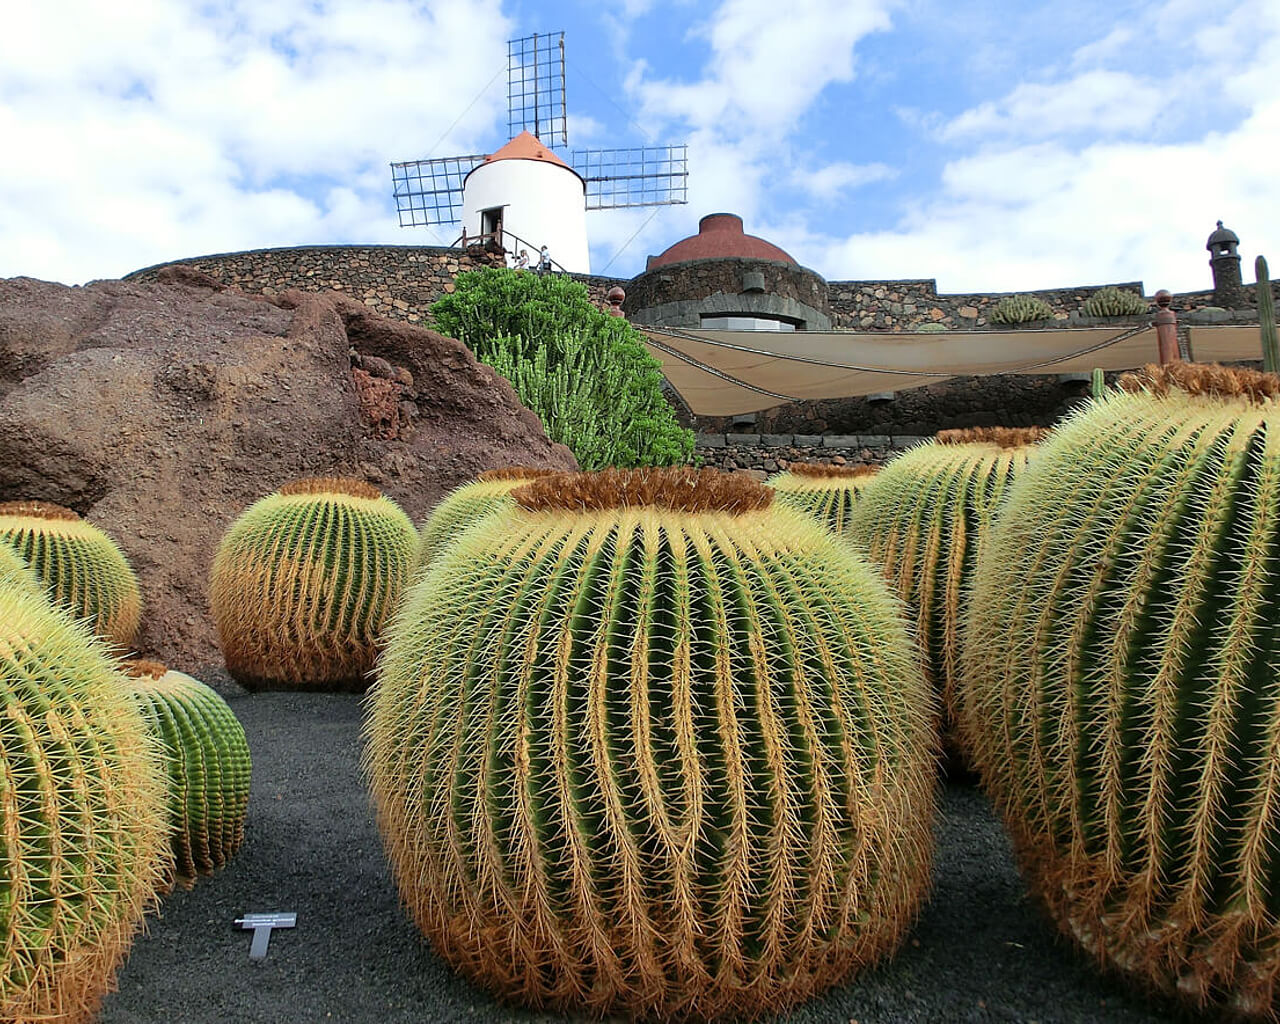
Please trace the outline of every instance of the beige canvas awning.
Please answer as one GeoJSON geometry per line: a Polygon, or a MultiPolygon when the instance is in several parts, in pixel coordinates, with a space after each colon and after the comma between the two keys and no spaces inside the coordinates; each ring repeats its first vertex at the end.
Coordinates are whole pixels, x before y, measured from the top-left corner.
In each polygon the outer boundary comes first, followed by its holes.
{"type": "MultiPolygon", "coordinates": [[[[1130,369],[1156,360],[1156,332],[1150,324],[1126,329],[1100,328],[965,332],[930,334],[712,331],[643,327],[650,352],[662,362],[664,374],[696,415],[719,416],[749,413],[794,401],[858,396],[910,389],[961,375],[1046,374],[1130,369]]],[[[1192,351],[1202,361],[1237,361],[1259,357],[1258,328],[1193,328],[1192,351]]]]}

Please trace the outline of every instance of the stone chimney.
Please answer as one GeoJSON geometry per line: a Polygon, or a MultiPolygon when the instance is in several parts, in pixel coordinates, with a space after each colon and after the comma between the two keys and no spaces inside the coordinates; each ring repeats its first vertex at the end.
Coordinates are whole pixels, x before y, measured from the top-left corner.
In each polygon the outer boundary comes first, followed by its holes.
{"type": "Polygon", "coordinates": [[[1214,304],[1227,309],[1241,308],[1247,305],[1242,284],[1240,260],[1237,250],[1239,240],[1235,233],[1223,226],[1223,222],[1219,219],[1216,230],[1209,236],[1206,247],[1211,254],[1210,264],[1214,283],[1214,304]]]}

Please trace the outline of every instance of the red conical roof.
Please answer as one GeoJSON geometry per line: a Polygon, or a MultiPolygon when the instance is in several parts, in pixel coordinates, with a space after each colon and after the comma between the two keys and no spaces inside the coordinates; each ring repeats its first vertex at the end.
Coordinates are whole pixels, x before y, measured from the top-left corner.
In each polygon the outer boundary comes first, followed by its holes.
{"type": "Polygon", "coordinates": [[[507,159],[520,159],[539,160],[555,164],[570,170],[571,168],[526,129],[498,150],[486,157],[485,164],[507,159]]]}
{"type": "Polygon", "coordinates": [[[782,249],[756,236],[744,234],[742,218],[736,214],[716,213],[702,217],[699,223],[699,234],[678,241],[658,256],[650,257],[646,271],[665,265],[688,260],[726,258],[752,258],[784,262],[795,265],[794,259],[782,249]]]}

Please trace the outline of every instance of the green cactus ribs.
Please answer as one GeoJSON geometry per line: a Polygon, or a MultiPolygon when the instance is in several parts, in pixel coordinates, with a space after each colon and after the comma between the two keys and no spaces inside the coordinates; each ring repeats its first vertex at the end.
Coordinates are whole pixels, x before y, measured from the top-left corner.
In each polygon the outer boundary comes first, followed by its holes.
{"type": "Polygon", "coordinates": [[[227,529],[215,557],[210,588],[211,606],[229,672],[248,689],[285,688],[320,690],[364,690],[377,653],[380,632],[409,579],[419,538],[410,519],[397,504],[366,482],[339,478],[307,478],[289,484],[252,505],[227,529]]]}
{"type": "Polygon", "coordinates": [[[134,644],[141,619],[141,594],[135,573],[114,541],[97,527],[85,521],[72,510],[48,502],[24,501],[0,503],[0,541],[6,542],[41,579],[50,599],[77,618],[86,619],[94,633],[121,652],[134,644]]]}
{"type": "Polygon", "coordinates": [[[1280,378],[1258,372],[1175,363],[1134,373],[1060,424],[1016,482],[983,550],[972,592],[962,663],[962,721],[976,765],[1011,834],[1020,866],[1062,931],[1105,966],[1138,983],[1225,1015],[1275,1021],[1280,1013],[1280,861],[1280,778],[1276,765],[1280,705],[1280,429],[1280,378]]]}
{"type": "Polygon", "coordinates": [[[1137,315],[1147,312],[1148,306],[1146,299],[1136,293],[1113,286],[1106,286],[1098,290],[1085,301],[1082,308],[1086,316],[1097,317],[1137,315]]]}
{"type": "Polygon", "coordinates": [[[1014,325],[1051,319],[1054,311],[1044,300],[1032,295],[1012,295],[1001,299],[993,309],[989,317],[990,321],[997,324],[1014,325]]]}
{"type": "Polygon", "coordinates": [[[475,480],[454,489],[434,507],[420,531],[421,538],[417,559],[418,571],[424,570],[444,546],[464,529],[496,509],[510,505],[510,492],[527,482],[557,472],[553,470],[527,467],[506,467],[482,472],[475,480]]]}
{"type": "Polygon", "coordinates": [[[159,763],[137,710],[118,689],[115,665],[104,645],[67,614],[24,586],[0,585],[0,837],[0,1020],[88,1024],[153,900],[166,864],[163,785],[159,763]]]}
{"type": "Polygon", "coordinates": [[[860,493],[874,478],[880,466],[870,465],[845,466],[803,463],[791,463],[785,471],[774,476],[767,482],[776,492],[777,500],[811,516],[838,535],[844,534],[847,529],[854,505],[860,493]]]}
{"type": "Polygon", "coordinates": [[[123,665],[131,693],[142,712],[150,731],[162,745],[168,772],[168,809],[176,881],[189,888],[198,875],[210,875],[227,863],[241,845],[250,790],[251,761],[245,732],[229,706],[212,688],[192,677],[150,660],[130,660],[123,665]]]}
{"type": "Polygon", "coordinates": [[[740,475],[685,469],[555,475],[513,490],[513,506],[488,517],[445,550],[407,596],[389,636],[366,726],[365,766],[392,868],[405,904],[442,957],[479,983],[520,1003],[563,1011],[673,1019],[749,1018],[781,1010],[895,950],[928,888],[933,800],[932,702],[893,597],[860,556],[813,521],[773,502],[773,491],[740,475]]]}

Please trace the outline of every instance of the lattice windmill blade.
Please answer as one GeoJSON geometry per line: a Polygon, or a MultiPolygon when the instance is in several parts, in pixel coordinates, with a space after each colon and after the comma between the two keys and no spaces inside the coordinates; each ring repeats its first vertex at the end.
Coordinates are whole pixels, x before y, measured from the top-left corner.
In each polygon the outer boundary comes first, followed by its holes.
{"type": "Polygon", "coordinates": [[[392,163],[393,191],[401,226],[430,226],[456,223],[460,218],[463,180],[470,171],[486,159],[485,153],[464,156],[392,163]]]}
{"type": "Polygon", "coordinates": [[[630,148],[574,151],[570,162],[586,183],[586,206],[588,210],[646,206],[687,204],[687,145],[649,146],[630,148]]]}
{"type": "Polygon", "coordinates": [[[526,129],[548,147],[567,146],[564,34],[562,30],[557,33],[539,34],[508,41],[508,137],[513,138],[526,129]]]}

